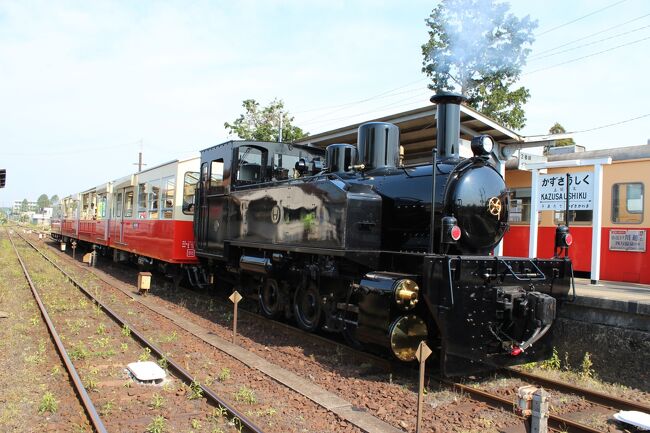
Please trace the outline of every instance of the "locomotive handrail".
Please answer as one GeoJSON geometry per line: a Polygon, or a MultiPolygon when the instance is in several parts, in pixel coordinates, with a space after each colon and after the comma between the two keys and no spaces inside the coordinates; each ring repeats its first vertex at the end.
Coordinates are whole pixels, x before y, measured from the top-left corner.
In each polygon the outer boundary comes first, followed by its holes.
{"type": "Polygon", "coordinates": [[[506,261],[499,257],[495,257],[497,263],[503,263],[506,267],[509,272],[516,280],[521,281],[546,281],[546,276],[541,270],[531,259],[526,260],[535,268],[536,272],[533,277],[529,275],[527,278],[521,278],[512,268],[506,261]]]}
{"type": "Polygon", "coordinates": [[[448,281],[449,295],[450,305],[449,307],[440,305],[442,306],[439,306],[443,308],[449,310],[453,308],[455,303],[454,298],[453,289],[452,278],[451,263],[453,259],[451,257],[447,257],[447,267],[448,281]]]}

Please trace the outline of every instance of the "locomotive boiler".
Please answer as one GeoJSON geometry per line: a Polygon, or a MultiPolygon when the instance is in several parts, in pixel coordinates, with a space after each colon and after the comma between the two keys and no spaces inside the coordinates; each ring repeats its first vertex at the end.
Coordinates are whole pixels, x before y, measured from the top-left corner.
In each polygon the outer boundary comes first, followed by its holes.
{"type": "Polygon", "coordinates": [[[552,351],[549,330],[555,319],[557,303],[567,297],[572,266],[568,258],[538,259],[499,257],[492,254],[508,228],[508,193],[503,178],[491,163],[492,139],[485,135],[472,139],[473,158],[459,158],[460,122],[459,109],[464,97],[446,92],[431,98],[437,105],[437,144],[430,164],[405,166],[400,153],[399,130],[395,125],[377,122],[364,124],[359,128],[357,145],[333,144],[325,150],[295,144],[232,141],[201,151],[201,180],[196,190],[194,225],[197,255],[207,271],[256,301],[265,317],[291,317],[303,330],[340,332],[352,345],[387,350],[402,361],[413,361],[418,344],[424,339],[438,356],[442,370],[446,375],[465,374],[491,366],[504,366],[547,358],[552,351]]]}

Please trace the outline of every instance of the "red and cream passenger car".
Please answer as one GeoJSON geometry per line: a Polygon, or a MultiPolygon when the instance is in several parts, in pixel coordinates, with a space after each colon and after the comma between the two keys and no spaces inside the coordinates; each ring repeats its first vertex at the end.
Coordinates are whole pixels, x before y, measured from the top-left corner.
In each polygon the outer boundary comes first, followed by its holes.
{"type": "MultiPolygon", "coordinates": [[[[548,157],[549,162],[578,159],[585,160],[612,157],[612,165],[603,165],[603,183],[601,211],[602,218],[600,264],[600,279],[605,280],[650,284],[650,252],[647,247],[647,237],[650,226],[650,218],[646,218],[645,210],[650,208],[650,200],[645,193],[645,186],[650,184],[650,145],[554,155],[548,157]]],[[[517,170],[515,161],[508,163],[505,179],[510,192],[510,229],[504,239],[504,255],[522,257],[528,256],[530,226],[531,172],[517,170]]],[[[575,271],[587,273],[591,271],[592,237],[592,210],[587,210],[569,211],[569,220],[573,243],[569,250],[575,271]]],[[[540,211],[537,257],[544,258],[553,256],[555,226],[564,222],[564,212],[540,211]]],[[[593,171],[593,166],[566,168],[548,168],[548,174],[587,171],[593,171]]]]}
{"type": "Polygon", "coordinates": [[[59,224],[53,225],[52,236],[63,242],[83,242],[105,252],[112,251],[115,260],[131,259],[142,264],[153,264],[157,261],[163,264],[198,264],[194,251],[193,218],[194,193],[199,174],[199,157],[185,160],[176,160],[115,180],[67,197],[62,200],[62,217],[59,224]]]}

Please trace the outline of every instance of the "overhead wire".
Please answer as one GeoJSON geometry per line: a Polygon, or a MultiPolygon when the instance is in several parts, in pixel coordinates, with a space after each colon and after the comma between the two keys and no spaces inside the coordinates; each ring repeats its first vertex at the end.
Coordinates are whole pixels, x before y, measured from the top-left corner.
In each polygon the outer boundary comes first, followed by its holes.
{"type": "Polygon", "coordinates": [[[590,128],[576,131],[568,132],[571,134],[576,134],[594,131],[620,125],[644,118],[650,117],[650,112],[642,115],[631,118],[616,122],[595,127],[590,128]]]}
{"type": "Polygon", "coordinates": [[[522,76],[527,76],[539,72],[547,70],[575,62],[602,54],[613,51],[617,49],[633,45],[650,39],[650,36],[623,44],[603,50],[583,56],[572,59],[559,63],[545,67],[523,73],[522,76]]]}
{"type": "MultiPolygon", "coordinates": [[[[140,144],[141,140],[137,140],[135,141],[121,144],[117,145],[110,145],[98,147],[90,147],[86,146],[82,148],[70,149],[63,150],[55,152],[39,152],[39,156],[49,156],[68,155],[74,153],[93,152],[101,150],[106,150],[128,146],[135,144],[140,144]]],[[[15,156],[22,156],[33,155],[33,152],[3,152],[2,155],[15,156]]]]}
{"type": "MultiPolygon", "coordinates": [[[[339,112],[343,111],[348,108],[352,107],[352,105],[347,105],[347,106],[319,115],[320,116],[310,118],[305,121],[307,123],[314,121],[317,121],[322,118],[329,115],[339,112]]],[[[381,96],[381,97],[376,98],[376,100],[389,98],[409,93],[417,92],[423,89],[419,87],[408,90],[404,91],[381,96]]],[[[361,105],[361,103],[353,105],[361,105]]]]}
{"type": "Polygon", "coordinates": [[[345,103],[333,105],[299,110],[294,112],[293,114],[301,114],[309,112],[326,110],[331,109],[350,106],[359,104],[388,95],[397,91],[413,85],[418,84],[422,82],[427,80],[427,78],[422,78],[417,80],[416,80],[392,89],[358,100],[352,101],[345,103]]]}
{"type": "Polygon", "coordinates": [[[538,37],[552,32],[559,29],[575,23],[589,17],[611,8],[619,5],[629,0],[620,0],[610,4],[604,7],[569,21],[551,28],[542,32],[536,34],[535,36],[538,37]]]}
{"type": "Polygon", "coordinates": [[[588,43],[565,49],[560,51],[549,53],[545,55],[541,56],[537,56],[530,59],[533,62],[575,50],[593,45],[599,43],[614,39],[619,37],[627,35],[646,29],[650,28],[650,24],[649,24],[629,31],[610,36],[609,37],[593,41],[588,43]]]}
{"type": "Polygon", "coordinates": [[[301,124],[305,125],[309,125],[325,123],[338,121],[378,112],[383,110],[387,108],[393,108],[401,106],[408,105],[418,100],[425,99],[427,95],[416,95],[396,101],[390,103],[367,111],[347,115],[342,117],[334,118],[323,118],[301,123],[301,124]]]}
{"type": "Polygon", "coordinates": [[[530,59],[538,57],[543,54],[554,51],[558,49],[562,48],[595,36],[605,33],[623,26],[650,16],[650,13],[643,15],[607,28],[590,34],[556,46],[551,48],[540,51],[530,56],[530,59]]]}

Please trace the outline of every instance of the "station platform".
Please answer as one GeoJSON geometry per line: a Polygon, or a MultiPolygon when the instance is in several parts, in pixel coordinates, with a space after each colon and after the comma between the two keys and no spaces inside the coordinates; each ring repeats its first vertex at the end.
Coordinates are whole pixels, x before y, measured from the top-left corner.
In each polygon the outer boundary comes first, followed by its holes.
{"type": "Polygon", "coordinates": [[[559,310],[559,316],[564,318],[640,331],[650,332],[650,286],[646,285],[620,282],[600,281],[595,285],[591,284],[590,279],[576,278],[576,298],[574,302],[565,302],[559,310]]]}
{"type": "Polygon", "coordinates": [[[597,285],[592,285],[589,279],[583,278],[575,278],[576,288],[576,295],[583,296],[631,302],[650,303],[650,285],[620,282],[604,281],[599,281],[597,285]]]}

